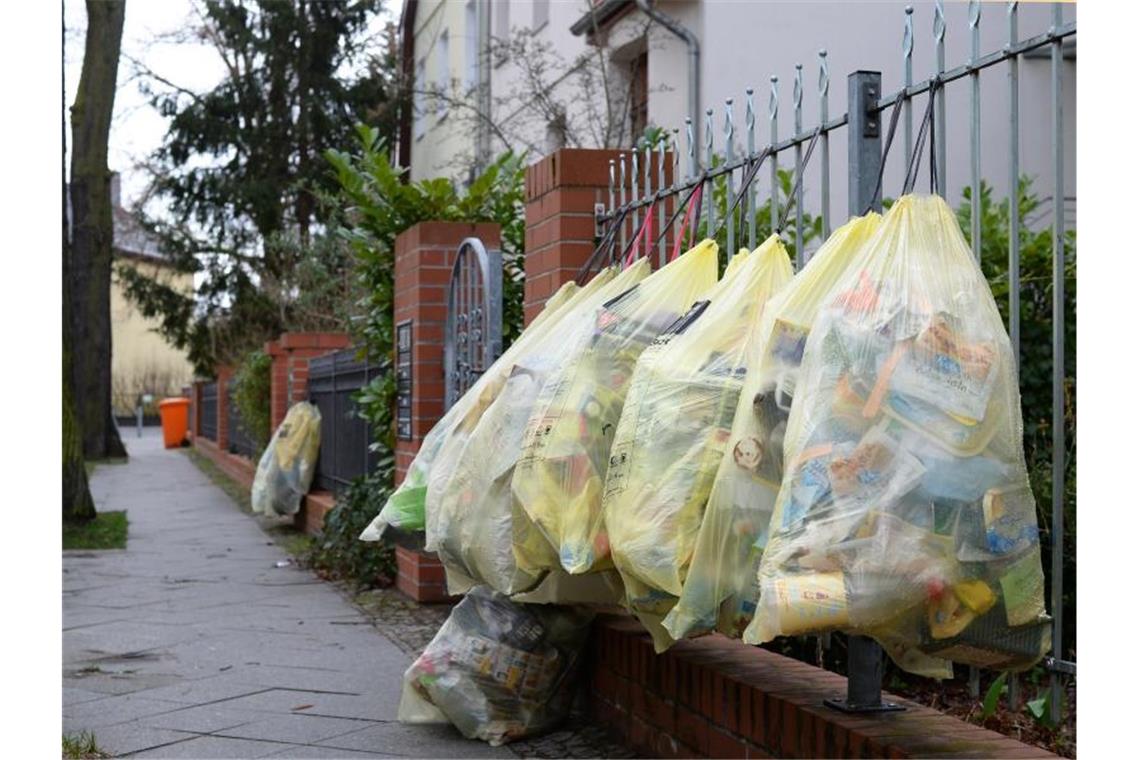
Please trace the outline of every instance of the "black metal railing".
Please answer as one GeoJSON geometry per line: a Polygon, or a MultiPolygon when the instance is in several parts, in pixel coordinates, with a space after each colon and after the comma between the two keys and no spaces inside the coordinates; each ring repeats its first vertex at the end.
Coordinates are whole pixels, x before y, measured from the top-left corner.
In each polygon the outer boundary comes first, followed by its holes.
{"type": "Polygon", "coordinates": [[[201,397],[201,435],[210,440],[216,442],[218,438],[217,429],[218,386],[216,382],[202,384],[201,397]]]}
{"type": "Polygon", "coordinates": [[[250,435],[246,424],[234,399],[234,392],[236,385],[236,381],[232,380],[226,385],[227,406],[228,437],[229,441],[228,448],[230,452],[254,459],[260,455],[259,447],[250,435]]]}
{"type": "Polygon", "coordinates": [[[389,363],[379,364],[357,359],[357,349],[347,349],[309,360],[308,399],[318,407],[321,414],[321,445],[314,480],[314,488],[336,492],[340,492],[356,478],[375,469],[378,457],[370,448],[372,438],[369,425],[359,414],[354,397],[357,391],[369,384],[374,378],[390,370],[389,363]]]}

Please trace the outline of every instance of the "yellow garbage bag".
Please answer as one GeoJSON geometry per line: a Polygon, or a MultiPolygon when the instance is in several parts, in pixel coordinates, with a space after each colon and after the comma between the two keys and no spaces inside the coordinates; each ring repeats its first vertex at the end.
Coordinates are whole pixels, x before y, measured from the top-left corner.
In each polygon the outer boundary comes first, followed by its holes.
{"type": "Polygon", "coordinates": [[[299,510],[302,497],[308,492],[314,475],[320,445],[321,417],[319,409],[311,403],[300,402],[291,407],[261,456],[251,489],[251,505],[253,512],[261,514],[293,515],[299,510]]]}
{"type": "Polygon", "coordinates": [[[1005,670],[1028,669],[1050,646],[1035,508],[1024,461],[1019,393],[1011,345],[989,287],[961,233],[954,213],[940,197],[907,195],[895,202],[877,231],[829,295],[808,336],[785,441],[785,470],[758,575],[759,593],[756,615],[742,637],[749,643],[762,643],[777,636],[840,630],[876,637],[901,667],[922,672],[933,658],[1005,670]]]}
{"type": "MultiPolygon", "coordinates": [[[[591,336],[593,315],[601,305],[638,284],[649,272],[648,262],[638,262],[598,287],[572,299],[564,316],[556,320],[546,334],[515,355],[511,367],[504,367],[503,384],[491,403],[469,429],[465,424],[445,442],[429,477],[425,499],[427,549],[438,552],[447,572],[449,592],[462,593],[475,584],[484,584],[505,595],[531,589],[539,578],[517,569],[512,547],[516,531],[525,531],[525,525],[516,526],[517,518],[510,497],[511,476],[521,451],[523,435],[537,394],[546,378],[572,360],[591,336]]],[[[544,546],[541,535],[532,531],[522,538],[544,546]]]]}
{"type": "Polygon", "coordinates": [[[746,379],[736,407],[731,432],[713,482],[688,571],[679,599],[663,622],[673,640],[715,629],[738,638],[751,618],[757,596],[756,576],[769,522],[783,473],[783,438],[807,333],[823,300],[882,220],[877,213],[853,219],[834,232],[790,284],[767,303],[757,328],[749,337],[746,379]]]}
{"type": "Polygon", "coordinates": [[[686,314],[660,335],[638,360],[614,437],[599,518],[590,527],[592,545],[609,545],[612,558],[626,586],[629,606],[652,631],[680,595],[712,485],[727,443],[747,367],[748,350],[766,302],[790,282],[794,270],[780,237],[772,235],[755,252],[734,257],[723,278],[686,314]]]}
{"type": "Polygon", "coordinates": [[[562,311],[579,292],[599,287],[615,275],[613,268],[603,269],[584,289],[571,282],[565,283],[546,303],[535,319],[512,344],[432,428],[424,439],[402,482],[392,493],[378,515],[359,537],[363,541],[379,541],[388,524],[407,531],[424,530],[424,502],[429,472],[436,463],[442,444],[457,426],[471,426],[487,408],[502,385],[504,368],[510,368],[514,356],[543,335],[562,311]]]}
{"type": "Polygon", "coordinates": [[[716,284],[718,245],[707,239],[645,279],[639,286],[606,303],[589,325],[590,337],[543,385],[527,425],[523,451],[511,485],[516,506],[532,520],[555,551],[553,555],[537,557],[523,550],[516,541],[516,558],[522,568],[532,575],[559,565],[572,575],[611,567],[608,545],[594,543],[596,523],[601,513],[602,489],[616,429],[635,364],[642,353],[667,327],[684,314],[716,284]]]}

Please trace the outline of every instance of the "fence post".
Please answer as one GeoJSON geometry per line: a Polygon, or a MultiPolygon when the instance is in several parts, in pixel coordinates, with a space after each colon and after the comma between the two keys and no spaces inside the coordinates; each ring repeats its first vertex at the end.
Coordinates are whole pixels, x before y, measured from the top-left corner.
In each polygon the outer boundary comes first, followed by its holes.
{"type": "MultiPolygon", "coordinates": [[[[881,96],[881,72],[855,71],[848,75],[848,187],[849,211],[852,216],[862,215],[868,208],[881,211],[881,189],[877,185],[881,154],[881,119],[877,104],[881,96]]],[[[846,697],[826,700],[828,706],[847,712],[861,713],[903,710],[900,705],[881,701],[881,687],[883,668],[883,654],[880,646],[871,638],[853,635],[848,637],[848,680],[846,697]]]]}

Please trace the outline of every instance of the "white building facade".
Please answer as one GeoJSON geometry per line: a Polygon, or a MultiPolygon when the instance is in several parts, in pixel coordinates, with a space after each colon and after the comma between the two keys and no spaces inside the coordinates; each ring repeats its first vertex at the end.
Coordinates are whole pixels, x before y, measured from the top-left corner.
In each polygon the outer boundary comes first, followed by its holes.
{"type": "MultiPolygon", "coordinates": [[[[705,110],[713,109],[713,145],[723,152],[726,99],[732,99],[736,146],[744,148],[745,89],[754,88],[757,147],[768,144],[770,78],[776,76],[778,93],[777,133],[782,140],[794,133],[793,85],[797,64],[802,64],[802,126],[810,130],[820,121],[820,51],[825,49],[830,82],[826,97],[831,118],[847,112],[847,74],[856,70],[881,71],[884,95],[904,85],[904,0],[853,1],[633,0],[406,0],[404,11],[415,15],[414,55],[419,94],[435,87],[451,92],[450,101],[417,94],[410,159],[413,180],[442,175],[462,180],[470,169],[509,147],[535,158],[556,147],[629,147],[647,124],[678,130],[684,152],[684,119],[694,107],[690,73],[696,47],[697,155],[702,164],[705,110]],[[532,47],[496,55],[507,41],[522,38],[532,47]],[[582,72],[596,72],[603,61],[608,75],[583,82],[582,72]]],[[[1035,178],[1034,191],[1044,197],[1053,196],[1051,63],[1046,51],[1020,59],[1020,152],[1022,172],[1035,178]]],[[[980,73],[982,174],[1000,199],[1008,196],[1010,127],[1008,64],[1001,62],[980,73]]],[[[947,191],[953,204],[970,182],[970,82],[966,77],[946,85],[947,191]]],[[[1068,38],[1063,69],[1063,94],[1066,216],[1075,214],[1076,39],[1068,38]]],[[[912,81],[920,81],[935,73],[934,2],[913,2],[912,81]]],[[[945,3],[945,62],[948,69],[971,61],[972,39],[967,2],[945,3]]],[[[979,50],[982,55],[1003,49],[1010,39],[1008,3],[980,3],[979,50]]],[[[832,216],[846,213],[846,137],[840,132],[831,142],[832,216]]],[[[1017,36],[1022,39],[1048,32],[1052,23],[1052,3],[1020,3],[1017,36]]],[[[886,167],[884,195],[898,195],[904,171],[901,126],[886,167]]],[[[809,168],[804,190],[810,206],[817,206],[818,180],[809,168]]],[[[913,101],[915,129],[927,101],[924,94],[913,101]]],[[[1061,9],[1065,23],[1076,21],[1076,4],[1068,3],[1061,9]]]]}

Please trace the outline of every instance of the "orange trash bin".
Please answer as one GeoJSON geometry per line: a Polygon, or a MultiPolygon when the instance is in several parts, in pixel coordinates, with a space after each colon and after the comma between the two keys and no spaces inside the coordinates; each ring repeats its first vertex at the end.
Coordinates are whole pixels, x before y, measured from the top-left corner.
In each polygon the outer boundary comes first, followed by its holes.
{"type": "Polygon", "coordinates": [[[164,399],[158,404],[162,425],[165,448],[177,448],[181,446],[187,435],[188,429],[188,419],[190,400],[186,398],[177,397],[164,399]]]}

